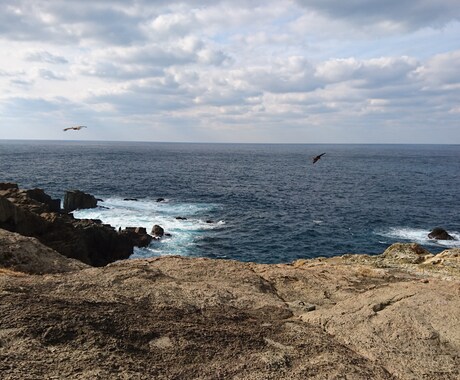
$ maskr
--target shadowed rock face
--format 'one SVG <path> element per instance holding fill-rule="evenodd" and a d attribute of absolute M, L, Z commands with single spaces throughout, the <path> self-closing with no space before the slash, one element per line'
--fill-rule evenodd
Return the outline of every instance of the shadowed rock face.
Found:
<path fill-rule="evenodd" d="M 97 199 L 91 195 L 78 190 L 74 190 L 65 192 L 64 201 L 64 211 L 69 212 L 79 209 L 84 209 L 93 208 L 97 207 Z"/>
<path fill-rule="evenodd" d="M 94 379 L 290 379 L 392 379 L 405 380 L 438 379 L 455 380 L 459 378 L 460 331 L 458 327 L 458 311 L 460 307 L 460 250 L 448 250 L 438 255 L 427 254 L 415 245 L 392 246 L 384 256 L 350 255 L 328 259 L 300 260 L 291 264 L 267 265 L 218 260 L 175 257 L 117 262 L 102 268 L 90 268 L 58 275 L 32 276 L 0 271 L 0 364 L 2 379 L 39 378 Z M 421 252 L 426 258 L 420 262 Z"/>
<path fill-rule="evenodd" d="M 80 261 L 68 258 L 62 255 L 48 247 L 40 243 L 37 239 L 23 236 L 19 234 L 0 229 L 0 268 L 7 268 L 16 271 L 32 274 L 59 273 L 74 271 L 89 267 Z"/>

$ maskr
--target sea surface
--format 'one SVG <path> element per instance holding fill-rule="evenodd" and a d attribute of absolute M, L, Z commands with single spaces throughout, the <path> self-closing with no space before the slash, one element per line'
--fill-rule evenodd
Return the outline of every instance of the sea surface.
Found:
<path fill-rule="evenodd" d="M 77 189 L 90 193 L 103 200 L 96 209 L 77 211 L 73 214 L 79 218 L 96 218 L 115 227 L 142 226 L 150 231 L 153 225 L 160 224 L 170 235 L 144 249 L 136 249 L 133 258 L 166 255 L 181 255 L 231 259 L 264 263 L 286 263 L 300 258 L 327 257 L 349 253 L 379 254 L 394 242 L 417 242 L 435 254 L 449 247 L 460 247 L 460 241 L 435 242 L 426 237 L 431 229 L 440 226 L 460 240 L 460 145 L 399 145 L 209 144 L 51 141 L 14 141 L 0 140 L 0 181 L 14 181 L 22 188 L 41 188 L 54 197 L 63 199 L 66 190 Z M 312 164 L 312 156 L 327 152 L 316 164 Z"/>

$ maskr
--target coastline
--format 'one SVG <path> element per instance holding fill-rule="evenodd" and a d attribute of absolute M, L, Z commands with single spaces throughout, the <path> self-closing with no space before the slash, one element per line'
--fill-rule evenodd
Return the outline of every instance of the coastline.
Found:
<path fill-rule="evenodd" d="M 93 267 L 63 256 L 33 237 L 28 237 L 2 229 L 0 233 L 0 365 L 3 379 L 65 378 L 70 379 L 152 379 L 338 379 L 457 379 L 460 375 L 458 364 L 460 349 L 459 317 L 460 303 L 460 249 L 449 249 L 434 255 L 415 244 L 394 244 L 379 255 L 356 254 L 335 257 L 299 260 L 289 264 L 257 264 L 226 260 L 175 256 L 117 261 L 101 267 Z"/>

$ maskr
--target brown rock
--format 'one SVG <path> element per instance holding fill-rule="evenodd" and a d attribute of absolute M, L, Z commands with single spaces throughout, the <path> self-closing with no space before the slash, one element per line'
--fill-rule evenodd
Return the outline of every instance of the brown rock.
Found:
<path fill-rule="evenodd" d="M 395 243 L 385 250 L 386 251 L 382 254 L 382 258 L 389 262 L 405 263 L 410 264 L 416 264 L 420 263 L 433 256 L 430 252 L 425 249 L 418 244 L 414 243 Z"/>
<path fill-rule="evenodd" d="M 117 262 L 103 268 L 92 268 L 55 276 L 17 276 L 0 272 L 0 355 L 3 379 L 33 378 L 188 379 L 272 379 L 370 379 L 384 380 L 459 379 L 460 332 L 458 328 L 459 292 L 459 276 L 448 281 L 424 271 L 429 283 L 422 283 L 418 274 L 406 271 L 408 264 L 387 268 L 375 267 L 381 258 L 349 256 L 341 258 L 305 261 L 296 265 L 264 265 L 231 261 L 175 257 Z"/>
<path fill-rule="evenodd" d="M 0 267 L 31 274 L 39 274 L 68 272 L 88 268 L 88 266 L 79 261 L 65 257 L 48 247 L 40 243 L 37 239 L 29 237 L 25 237 L 19 234 L 0 229 Z"/>

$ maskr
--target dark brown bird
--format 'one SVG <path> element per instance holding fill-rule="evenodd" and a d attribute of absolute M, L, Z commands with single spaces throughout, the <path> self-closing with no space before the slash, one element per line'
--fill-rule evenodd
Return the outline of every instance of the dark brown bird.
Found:
<path fill-rule="evenodd" d="M 313 164 L 317 162 L 319 160 L 320 160 L 321 157 L 327 153 L 323 153 L 313 158 Z"/>
<path fill-rule="evenodd" d="M 85 126 L 75 126 L 73 127 L 68 127 L 63 129 L 63 131 L 72 130 L 81 130 L 83 128 L 88 128 Z"/>

